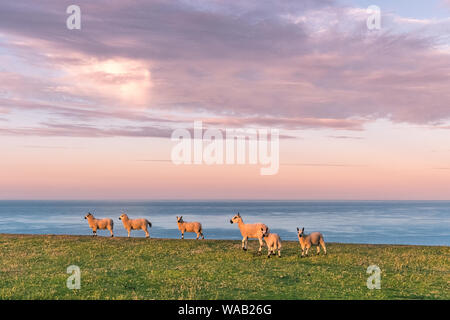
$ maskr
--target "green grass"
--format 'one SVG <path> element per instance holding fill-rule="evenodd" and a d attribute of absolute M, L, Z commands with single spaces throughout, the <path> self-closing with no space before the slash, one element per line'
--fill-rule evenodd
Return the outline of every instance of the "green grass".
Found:
<path fill-rule="evenodd" d="M 245 252 L 240 249 L 241 241 L 206 240 L 202 241 L 169 239 L 115 238 L 80 236 L 0 235 L 0 299 L 450 299 L 450 247 L 345 244 L 331 243 L 327 245 L 329 254 L 300 258 L 299 244 L 295 242 L 283 242 L 282 258 L 267 259 L 265 253 L 261 256 L 256 255 L 257 241 L 249 241 L 249 251 Z M 382 269 L 380 290 L 368 290 L 366 268 L 373 263 Z M 81 290 L 69 290 L 65 285 L 69 276 L 66 272 L 68 265 L 78 265 L 81 270 Z"/>

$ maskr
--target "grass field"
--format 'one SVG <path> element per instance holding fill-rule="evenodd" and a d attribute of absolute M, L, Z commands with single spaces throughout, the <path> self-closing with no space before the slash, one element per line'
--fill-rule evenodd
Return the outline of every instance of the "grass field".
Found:
<path fill-rule="evenodd" d="M 300 258 L 299 244 L 295 242 L 283 242 L 282 258 L 274 257 L 267 260 L 264 249 L 262 256 L 256 255 L 257 241 L 249 241 L 249 251 L 245 252 L 240 249 L 241 241 L 209 240 L 200 241 L 190 240 L 128 238 L 115 238 L 80 236 L 6 235 L 0 233 L 0 299 L 450 299 L 450 247 L 342 244 L 328 243 L 328 256 L 323 255 Z M 380 290 L 369 290 L 366 285 L 368 266 L 374 264 L 382 269 Z M 66 272 L 69 265 L 78 265 L 81 271 L 81 290 L 69 290 L 65 284 L 69 276 Z"/>

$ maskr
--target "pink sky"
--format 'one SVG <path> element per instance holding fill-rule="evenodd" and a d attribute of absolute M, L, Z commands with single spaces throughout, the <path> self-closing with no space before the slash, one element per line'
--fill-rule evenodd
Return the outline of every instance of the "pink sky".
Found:
<path fill-rule="evenodd" d="M 82 30 L 68 30 L 65 26 L 67 1 L 46 0 L 41 2 L 21 1 L 0 4 L 0 141 L 3 151 L 0 160 L 0 199 L 431 199 L 450 200 L 450 41 L 448 34 L 450 19 L 440 15 L 450 7 L 441 1 L 430 2 L 430 13 L 386 9 L 381 5 L 382 29 L 369 31 L 366 25 L 367 13 L 362 1 L 268 1 L 263 4 L 254 0 L 233 3 L 226 1 L 77 1 L 82 11 Z M 169 137 L 175 128 L 192 129 L 194 121 L 202 121 L 209 128 L 278 128 L 283 137 L 280 141 L 280 170 L 275 176 L 260 176 L 260 165 L 175 165 L 169 161 L 173 145 Z"/>

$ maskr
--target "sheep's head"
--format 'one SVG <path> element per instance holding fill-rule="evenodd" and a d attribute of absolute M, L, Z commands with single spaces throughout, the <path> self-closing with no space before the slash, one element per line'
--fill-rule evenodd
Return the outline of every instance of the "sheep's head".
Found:
<path fill-rule="evenodd" d="M 87 218 L 92 217 L 94 216 L 90 213 L 86 213 L 88 214 L 83 218 L 85 219 L 89 219 Z"/>
<path fill-rule="evenodd" d="M 230 222 L 231 224 L 236 223 L 242 222 L 242 218 L 239 213 L 236 215 L 231 219 L 230 218 Z"/>
<path fill-rule="evenodd" d="M 269 234 L 269 228 L 265 226 L 261 228 L 261 232 L 263 237 L 267 237 Z"/>
<path fill-rule="evenodd" d="M 297 231 L 299 239 L 300 238 L 304 236 L 304 227 L 300 230 L 297 226 Z"/>
<path fill-rule="evenodd" d="M 177 215 L 177 223 L 181 223 L 185 222 L 183 221 L 183 217 L 182 216 L 178 217 Z"/>
<path fill-rule="evenodd" d="M 119 218 L 119 220 L 125 219 L 129 219 L 128 218 L 127 214 L 124 213 L 123 212 Z"/>

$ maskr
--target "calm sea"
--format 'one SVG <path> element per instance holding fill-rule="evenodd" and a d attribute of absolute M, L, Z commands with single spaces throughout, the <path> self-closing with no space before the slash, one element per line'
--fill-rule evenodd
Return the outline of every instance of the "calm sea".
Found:
<path fill-rule="evenodd" d="M 296 227 L 305 227 L 305 232 L 321 231 L 328 242 L 439 245 L 450 245 L 450 201 L 149 201 L 143 202 L 128 201 L 0 201 L 0 233 L 53 234 L 90 235 L 91 231 L 83 215 L 90 211 L 98 218 L 109 217 L 114 219 L 116 236 L 127 236 L 118 218 L 123 210 L 132 218 L 144 217 L 150 220 L 154 226 L 150 230 L 151 237 L 172 238 L 180 238 L 175 216 L 182 215 L 185 221 L 200 221 L 203 225 L 205 237 L 211 239 L 241 239 L 238 227 L 229 223 L 230 218 L 239 211 L 245 223 L 263 222 L 268 225 L 272 232 L 276 232 L 285 240 L 296 240 Z M 132 236 L 140 237 L 145 235 L 142 231 L 132 231 Z M 98 231 L 99 235 L 109 236 L 108 231 Z M 185 237 L 196 238 L 194 234 Z"/>

